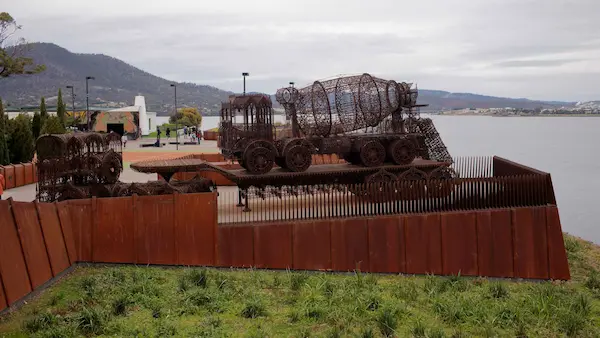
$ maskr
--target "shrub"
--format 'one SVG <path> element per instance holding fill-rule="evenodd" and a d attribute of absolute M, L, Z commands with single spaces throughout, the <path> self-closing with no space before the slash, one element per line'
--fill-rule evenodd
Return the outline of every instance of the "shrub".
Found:
<path fill-rule="evenodd" d="M 31 124 L 31 120 L 26 114 L 20 114 L 15 119 L 9 120 L 9 136 L 8 145 L 11 164 L 12 163 L 30 162 L 32 160 L 34 153 L 34 141 Z"/>
<path fill-rule="evenodd" d="M 41 130 L 41 134 L 62 134 L 66 133 L 65 127 L 63 125 L 59 117 L 55 116 L 48 116 L 45 121 Z"/>

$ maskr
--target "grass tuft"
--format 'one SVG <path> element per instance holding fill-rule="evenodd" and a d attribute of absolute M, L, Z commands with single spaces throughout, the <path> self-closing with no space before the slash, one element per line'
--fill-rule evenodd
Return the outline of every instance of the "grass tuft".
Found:
<path fill-rule="evenodd" d="M 84 307 L 79 313 L 75 314 L 73 320 L 78 330 L 85 335 L 89 335 L 93 334 L 97 335 L 103 332 L 106 320 L 106 316 L 104 312 L 101 308 L 97 307 Z"/>
<path fill-rule="evenodd" d="M 597 270 L 593 269 L 589 272 L 589 273 L 586 280 L 584 285 L 589 289 L 595 291 L 600 291 L 600 274 Z"/>
<path fill-rule="evenodd" d="M 360 338 L 375 338 L 375 334 L 372 328 L 368 327 L 360 330 L 359 335 Z"/>
<path fill-rule="evenodd" d="M 267 315 L 267 311 L 265 306 L 259 298 L 255 297 L 251 297 L 245 304 L 241 312 L 242 317 L 247 318 L 255 318 Z"/>
<path fill-rule="evenodd" d="M 426 333 L 426 329 L 425 326 L 421 320 L 417 320 L 414 325 L 411 329 L 412 336 L 415 337 L 425 337 Z"/>
<path fill-rule="evenodd" d="M 25 321 L 23 325 L 26 330 L 31 333 L 34 333 L 42 330 L 46 330 L 52 328 L 58 324 L 58 318 L 53 314 L 49 312 L 44 312 L 38 314 L 32 318 Z"/>
<path fill-rule="evenodd" d="M 131 304 L 131 301 L 128 295 L 125 294 L 120 296 L 112 302 L 112 311 L 113 315 L 119 316 L 126 315 L 127 311 L 127 307 Z"/>
<path fill-rule="evenodd" d="M 306 282 L 308 280 L 308 276 L 306 273 L 302 272 L 290 272 L 289 275 L 290 289 L 294 291 L 299 291 Z"/>
<path fill-rule="evenodd" d="M 494 282 L 489 284 L 489 295 L 493 298 L 499 299 L 503 298 L 507 298 L 509 294 L 508 289 L 503 283 L 499 282 Z"/>
<path fill-rule="evenodd" d="M 203 268 L 199 268 L 201 269 L 191 269 L 185 272 L 185 278 L 193 285 L 199 287 L 206 288 L 208 281 L 208 277 L 207 270 Z"/>
<path fill-rule="evenodd" d="M 376 320 L 378 327 L 382 335 L 386 337 L 391 337 L 395 332 L 397 328 L 398 324 L 398 320 L 396 316 L 392 310 L 388 308 L 386 308 L 381 311 L 377 314 Z"/>

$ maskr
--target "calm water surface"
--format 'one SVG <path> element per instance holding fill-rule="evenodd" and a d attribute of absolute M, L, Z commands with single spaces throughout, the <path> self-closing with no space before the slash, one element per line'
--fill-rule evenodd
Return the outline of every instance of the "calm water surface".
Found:
<path fill-rule="evenodd" d="M 597 220 L 600 215 L 600 206 L 597 201 L 600 190 L 600 159 L 596 157 L 598 153 L 596 147 L 600 145 L 600 117 L 488 117 L 466 116 L 431 116 L 451 155 L 456 156 L 486 156 L 497 155 L 551 173 L 562 223 L 563 230 L 600 244 L 600 231 L 597 226 Z M 219 117 L 203 117 L 202 130 L 218 127 Z M 283 116 L 277 114 L 274 121 L 283 121 Z"/>

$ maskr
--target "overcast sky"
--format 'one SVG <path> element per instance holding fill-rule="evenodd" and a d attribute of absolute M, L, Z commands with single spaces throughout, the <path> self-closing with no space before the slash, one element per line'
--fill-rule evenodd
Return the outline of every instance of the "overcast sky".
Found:
<path fill-rule="evenodd" d="M 416 81 L 421 88 L 535 99 L 576 101 L 600 99 L 600 0 L 368 0 L 237 1 L 131 0 L 76 1 L 72 0 L 1 0 L 1 11 L 8 11 L 23 27 L 21 35 L 30 41 L 53 42 L 74 52 L 108 54 L 153 74 L 172 80 L 207 84 L 228 90 L 241 91 L 241 72 L 248 71 L 247 89 L 272 93 L 292 80 L 300 87 L 315 80 L 337 75 L 367 72 L 380 77 L 404 81 Z"/>

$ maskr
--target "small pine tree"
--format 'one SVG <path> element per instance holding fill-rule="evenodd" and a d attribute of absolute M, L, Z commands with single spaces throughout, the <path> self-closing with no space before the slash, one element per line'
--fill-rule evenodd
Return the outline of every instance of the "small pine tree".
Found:
<path fill-rule="evenodd" d="M 63 127 L 65 126 L 66 118 L 66 106 L 63 102 L 61 89 L 59 88 L 57 103 L 57 115 Z"/>
<path fill-rule="evenodd" d="M 34 139 L 38 140 L 36 139 L 40 136 L 41 128 L 42 130 L 41 114 L 38 112 L 36 112 L 33 117 L 32 122 L 32 132 Z"/>
<path fill-rule="evenodd" d="M 62 124 L 58 116 L 48 116 L 42 128 L 41 133 L 42 135 L 47 134 L 63 134 L 66 132 L 65 128 Z"/>
<path fill-rule="evenodd" d="M 34 141 L 31 124 L 31 119 L 25 114 L 19 114 L 16 118 L 10 121 L 11 126 L 10 131 L 11 131 L 8 145 L 11 163 L 18 163 L 31 161 L 33 157 L 35 148 L 34 145 Z"/>
<path fill-rule="evenodd" d="M 43 124 L 48 116 L 47 110 L 44 97 L 41 98 L 40 108 L 40 112 L 42 123 Z"/>
<path fill-rule="evenodd" d="M 7 165 L 10 163 L 10 159 L 8 145 L 8 140 L 9 132 L 7 123 L 7 119 L 5 117 L 4 113 L 2 100 L 0 98 L 0 165 Z"/>

